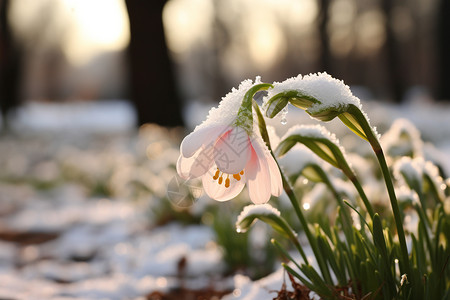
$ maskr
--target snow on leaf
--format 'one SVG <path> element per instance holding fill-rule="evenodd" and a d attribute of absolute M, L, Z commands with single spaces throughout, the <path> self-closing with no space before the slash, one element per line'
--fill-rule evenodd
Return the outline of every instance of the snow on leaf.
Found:
<path fill-rule="evenodd" d="M 253 85 L 261 83 L 261 79 L 258 75 L 254 82 L 249 79 L 242 81 L 237 89 L 233 88 L 228 94 L 223 97 L 218 106 L 211 108 L 205 121 L 196 127 L 194 131 L 196 131 L 204 127 L 209 126 L 220 125 L 224 124 L 233 125 L 237 116 L 243 100 L 246 93 Z"/>
<path fill-rule="evenodd" d="M 314 115 L 319 112 L 331 109 L 341 111 L 341 109 L 350 104 L 352 104 L 361 109 L 360 99 L 353 95 L 349 87 L 342 81 L 334 78 L 326 73 L 315 73 L 304 76 L 300 75 L 288 79 L 282 82 L 274 82 L 274 88 L 269 90 L 266 101 L 279 93 L 290 90 L 295 90 L 312 97 L 318 100 L 321 103 L 314 103 L 306 110 Z"/>

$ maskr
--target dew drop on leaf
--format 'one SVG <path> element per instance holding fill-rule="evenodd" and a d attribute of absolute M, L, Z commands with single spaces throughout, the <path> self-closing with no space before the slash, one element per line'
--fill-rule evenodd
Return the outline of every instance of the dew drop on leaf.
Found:
<path fill-rule="evenodd" d="M 288 109 L 286 105 L 281 111 L 281 123 L 282 125 L 286 125 L 287 123 L 287 117 Z"/>

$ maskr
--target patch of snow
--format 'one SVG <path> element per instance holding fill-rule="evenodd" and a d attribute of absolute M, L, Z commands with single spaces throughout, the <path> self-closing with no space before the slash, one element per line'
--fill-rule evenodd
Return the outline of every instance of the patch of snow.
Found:
<path fill-rule="evenodd" d="M 12 123 L 12 128 L 16 131 L 56 131 L 111 132 L 124 132 L 134 130 L 137 120 L 135 109 L 128 101 L 118 100 L 83 102 L 51 103 L 45 103 L 33 101 L 29 101 L 18 109 L 17 114 Z"/>
<path fill-rule="evenodd" d="M 73 282 L 83 280 L 100 276 L 107 273 L 108 269 L 108 265 L 104 262 L 94 261 L 88 263 L 82 262 L 61 263 L 55 260 L 44 260 L 27 266 L 21 271 L 25 279 L 34 279 L 43 278 L 65 282 Z"/>

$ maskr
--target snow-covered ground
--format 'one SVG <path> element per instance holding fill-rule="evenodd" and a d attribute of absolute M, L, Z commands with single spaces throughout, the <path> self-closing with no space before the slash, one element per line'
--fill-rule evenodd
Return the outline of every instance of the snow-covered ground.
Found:
<path fill-rule="evenodd" d="M 165 198 L 168 183 L 175 177 L 174 165 L 178 154 L 178 141 L 174 132 L 155 126 L 149 126 L 135 131 L 136 118 L 132 107 L 125 101 L 106 101 L 95 103 L 47 104 L 30 103 L 20 109 L 12 124 L 14 134 L 0 137 L 0 298 L 23 299 L 141 299 L 155 291 L 167 291 L 182 284 L 194 289 L 209 288 L 233 291 L 223 299 L 272 299 L 285 281 L 289 290 L 289 283 L 281 269 L 261 280 L 253 281 L 242 274 L 223 278 L 224 265 L 222 252 L 215 242 L 214 232 L 210 226 L 194 224 L 185 225 L 175 222 L 157 223 L 155 209 Z M 450 106 L 421 102 L 400 106 L 369 102 L 362 106 L 382 134 L 394 120 L 401 117 L 411 120 L 420 131 L 424 140 L 434 145 L 428 149 L 441 164 L 448 177 L 450 170 Z M 279 118 L 270 121 L 280 135 L 293 124 L 299 123 L 315 124 L 306 114 L 290 108 L 286 125 L 282 125 Z M 203 107 L 188 107 L 185 115 L 191 128 L 203 119 L 208 109 Z M 344 127 L 334 121 L 329 124 L 345 144 Z M 202 213 L 201 202 L 197 213 Z"/>

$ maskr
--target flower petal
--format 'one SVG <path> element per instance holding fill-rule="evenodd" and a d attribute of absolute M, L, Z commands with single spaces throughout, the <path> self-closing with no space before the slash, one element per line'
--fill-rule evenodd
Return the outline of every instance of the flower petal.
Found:
<path fill-rule="evenodd" d="M 280 196 L 283 190 L 283 185 L 281 175 L 279 168 L 272 155 L 269 153 L 270 154 L 266 154 L 266 158 L 269 168 L 270 176 L 271 188 L 271 194 L 277 197 Z"/>
<path fill-rule="evenodd" d="M 270 198 L 271 192 L 271 186 L 269 168 L 265 155 L 264 150 L 256 143 L 252 143 L 252 156 L 249 162 L 246 167 L 247 175 L 247 184 L 249 192 L 249 196 L 253 203 L 258 204 L 263 204 L 267 202 Z"/>
<path fill-rule="evenodd" d="M 183 139 L 180 146 L 180 151 L 183 157 L 189 157 L 193 156 L 196 151 L 203 145 L 208 147 L 207 143 L 208 144 L 214 145 L 218 137 L 222 135 L 232 128 L 227 125 L 219 125 L 215 126 L 206 126 L 192 132 Z"/>
<path fill-rule="evenodd" d="M 249 137 L 246 131 L 239 127 L 235 127 L 221 136 L 217 141 L 214 147 L 214 159 L 216 164 L 221 171 L 228 174 L 234 174 L 238 173 L 244 169 L 251 155 L 251 145 Z"/>
<path fill-rule="evenodd" d="M 188 158 L 181 156 L 178 159 L 176 166 L 178 175 L 184 179 L 195 178 L 199 177 L 206 173 L 211 167 L 213 163 L 213 158 L 212 154 L 213 146 L 207 147 L 202 146 L 193 156 Z"/>
<path fill-rule="evenodd" d="M 245 177 L 238 181 L 231 179 L 231 185 L 227 189 L 224 183 L 218 185 L 218 181 L 213 179 L 214 174 L 217 169 L 217 165 L 213 165 L 213 166 L 207 173 L 203 175 L 202 180 L 203 186 L 208 196 L 215 200 L 220 201 L 226 201 L 231 199 L 237 196 L 242 190 L 245 184 Z"/>

